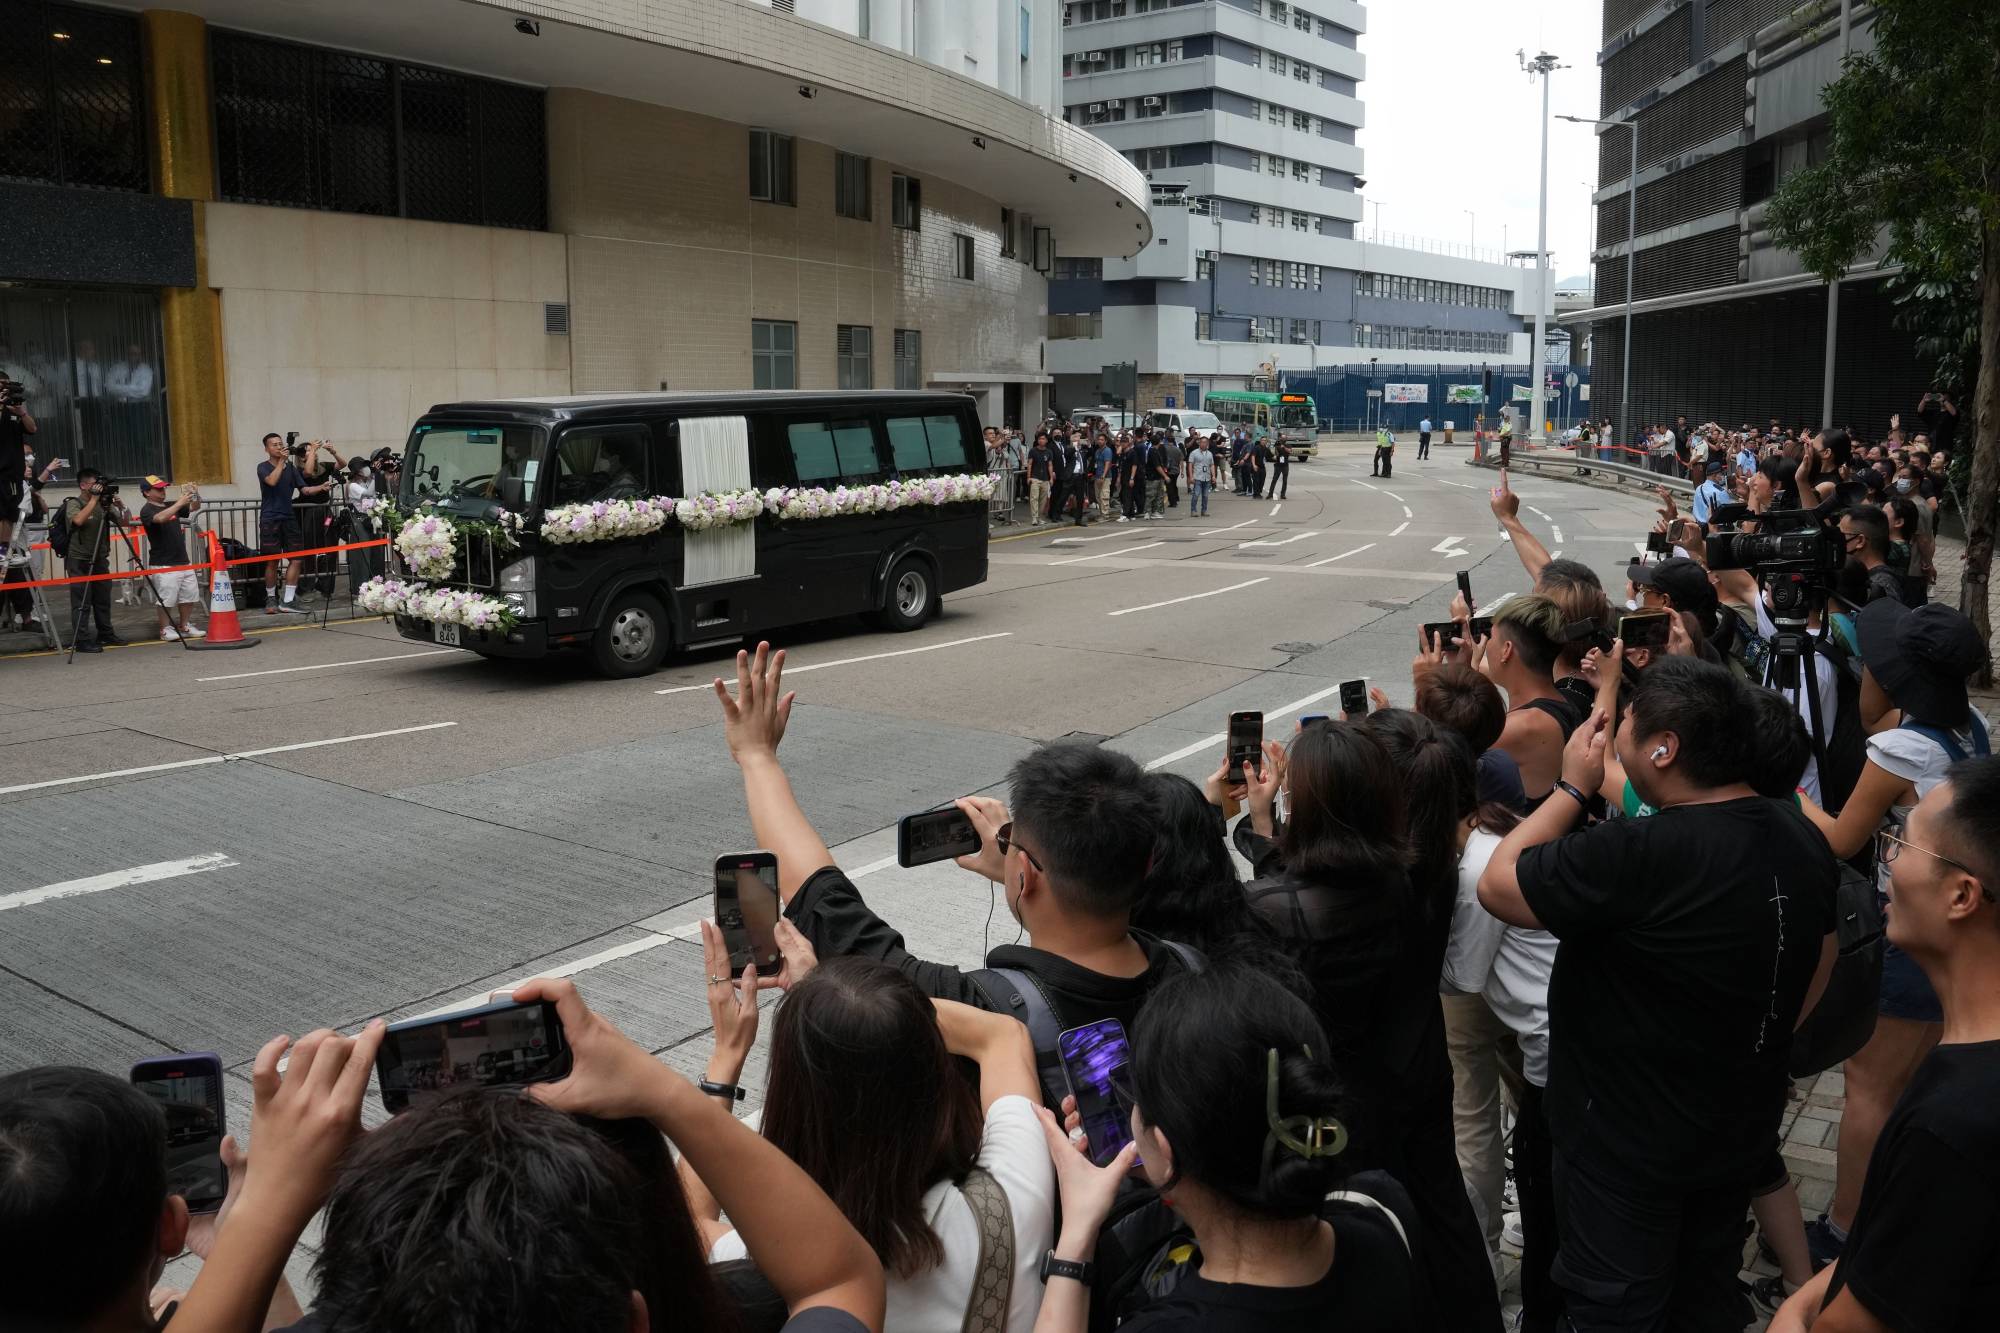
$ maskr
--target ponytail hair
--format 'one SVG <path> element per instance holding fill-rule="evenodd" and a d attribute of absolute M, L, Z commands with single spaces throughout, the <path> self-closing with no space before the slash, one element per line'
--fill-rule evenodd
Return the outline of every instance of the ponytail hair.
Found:
<path fill-rule="evenodd" d="M 1311 1217 L 1347 1174 L 1340 1084 L 1325 1055 L 1331 1047 L 1312 1009 L 1291 990 L 1250 968 L 1226 964 L 1175 977 L 1154 989 L 1136 1021 L 1132 1044 L 1132 1071 L 1138 1118 L 1168 1139 L 1175 1164 L 1172 1182 L 1194 1181 L 1245 1214 L 1274 1220 Z"/>

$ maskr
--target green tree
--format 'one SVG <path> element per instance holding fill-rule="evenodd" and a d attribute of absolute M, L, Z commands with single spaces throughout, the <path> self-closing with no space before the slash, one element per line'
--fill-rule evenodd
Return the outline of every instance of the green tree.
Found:
<path fill-rule="evenodd" d="M 1965 426 L 1972 426 L 1972 464 L 1965 516 L 1968 538 L 1960 606 L 1989 640 L 1988 588 L 2000 499 L 2000 96 L 2000 4 L 1993 0 L 1876 0 L 1872 50 L 1847 55 L 1839 78 L 1825 89 L 1831 142 L 1826 160 L 1785 178 L 1769 212 L 1776 239 L 1829 281 L 1882 244 L 1888 260 L 1903 266 L 1910 282 L 1934 296 L 1964 282 L 1966 256 L 1974 256 L 1978 314 L 1976 386 L 1957 448 L 1964 449 Z M 1946 329 L 1930 329 L 1917 334 L 1951 341 Z"/>

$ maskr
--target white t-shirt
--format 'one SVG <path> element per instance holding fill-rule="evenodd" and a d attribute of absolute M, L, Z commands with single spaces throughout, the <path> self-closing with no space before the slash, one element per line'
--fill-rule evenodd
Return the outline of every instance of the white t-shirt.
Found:
<path fill-rule="evenodd" d="M 1522 1052 L 1524 1078 L 1537 1087 L 1546 1087 L 1548 1077 L 1549 1023 L 1547 992 L 1558 940 L 1548 931 L 1511 926 L 1490 914 L 1477 900 L 1477 882 L 1503 838 L 1475 828 L 1461 856 L 1452 923 L 1441 979 L 1445 990 L 1482 995 L 1495 1015 L 1517 1036 Z"/>
<path fill-rule="evenodd" d="M 1885 771 L 1911 782 L 1919 800 L 1945 779 L 1946 771 L 1955 760 L 1931 738 L 1917 731 L 1900 726 L 1869 736 L 1867 743 L 1867 758 Z M 1954 740 L 1967 757 L 1975 755 L 1974 728 L 1970 719 L 1966 726 L 1951 733 Z M 1900 821 L 1907 816 L 1910 806 L 1896 806 L 1890 811 L 1893 819 Z M 1991 724 L 1974 709 L 1974 714 L 1986 729 L 1990 744 Z"/>
<path fill-rule="evenodd" d="M 1043 1288 L 1038 1276 L 1039 1263 L 1054 1241 L 1055 1174 L 1033 1103 L 1019 1095 L 998 1098 L 986 1114 L 977 1161 L 1005 1189 L 1014 1232 L 1014 1277 L 1008 1316 L 1008 1333 L 1031 1333 L 1038 1315 Z M 979 1232 L 971 1208 L 955 1185 L 946 1179 L 925 1192 L 923 1210 L 944 1248 L 944 1263 L 909 1279 L 888 1278 L 884 1333 L 928 1333 L 961 1327 L 974 1282 L 979 1252 Z M 739 1235 L 734 1230 L 716 1240 L 708 1256 L 711 1264 L 749 1257 Z"/>
<path fill-rule="evenodd" d="M 1831 659 L 1824 655 L 1814 654 L 1820 710 L 1822 744 L 1831 742 L 1835 720 L 1838 694 L 1836 668 Z M 1815 804 L 1824 805 L 1816 757 L 1809 757 L 1799 786 Z M 1810 734 L 1813 720 L 1809 711 L 1810 703 L 1799 686 L 1780 692 L 1790 699 Z M 1769 640 L 1777 632 L 1761 593 L 1755 600 L 1758 634 Z"/>

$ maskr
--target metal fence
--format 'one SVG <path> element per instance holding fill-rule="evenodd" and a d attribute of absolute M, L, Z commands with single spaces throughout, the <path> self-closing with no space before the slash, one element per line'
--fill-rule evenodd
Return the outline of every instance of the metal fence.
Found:
<path fill-rule="evenodd" d="M 1381 424 L 1400 433 L 1410 433 L 1427 417 L 1441 433 L 1444 421 L 1453 421 L 1456 430 L 1471 433 L 1476 415 L 1483 413 L 1489 426 L 1497 425 L 1502 405 L 1513 401 L 1524 423 L 1530 406 L 1528 399 L 1514 400 L 1515 388 L 1527 389 L 1531 382 L 1530 366 L 1491 366 L 1491 393 L 1484 402 L 1449 402 L 1452 386 L 1480 386 L 1487 368 L 1479 365 L 1391 364 L 1385 359 L 1372 365 L 1365 363 L 1321 367 L 1310 374 L 1287 374 L 1285 390 L 1313 395 L 1322 430 L 1338 433 L 1367 432 Z M 1555 376 L 1556 389 L 1549 403 L 1549 416 L 1561 430 L 1591 414 L 1589 368 L 1552 364 L 1545 373 Z M 1392 384 L 1398 394 L 1420 391 L 1424 402 L 1390 401 Z M 1566 376 L 1574 372 L 1578 385 L 1569 388 Z M 1371 399 L 1371 389 L 1382 395 Z"/>

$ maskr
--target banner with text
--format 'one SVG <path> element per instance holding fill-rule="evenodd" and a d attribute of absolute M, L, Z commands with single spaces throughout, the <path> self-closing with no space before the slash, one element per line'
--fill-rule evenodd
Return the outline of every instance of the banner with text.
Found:
<path fill-rule="evenodd" d="M 1428 383 L 1386 383 L 1384 402 L 1393 403 L 1427 404 L 1429 388 Z"/>

